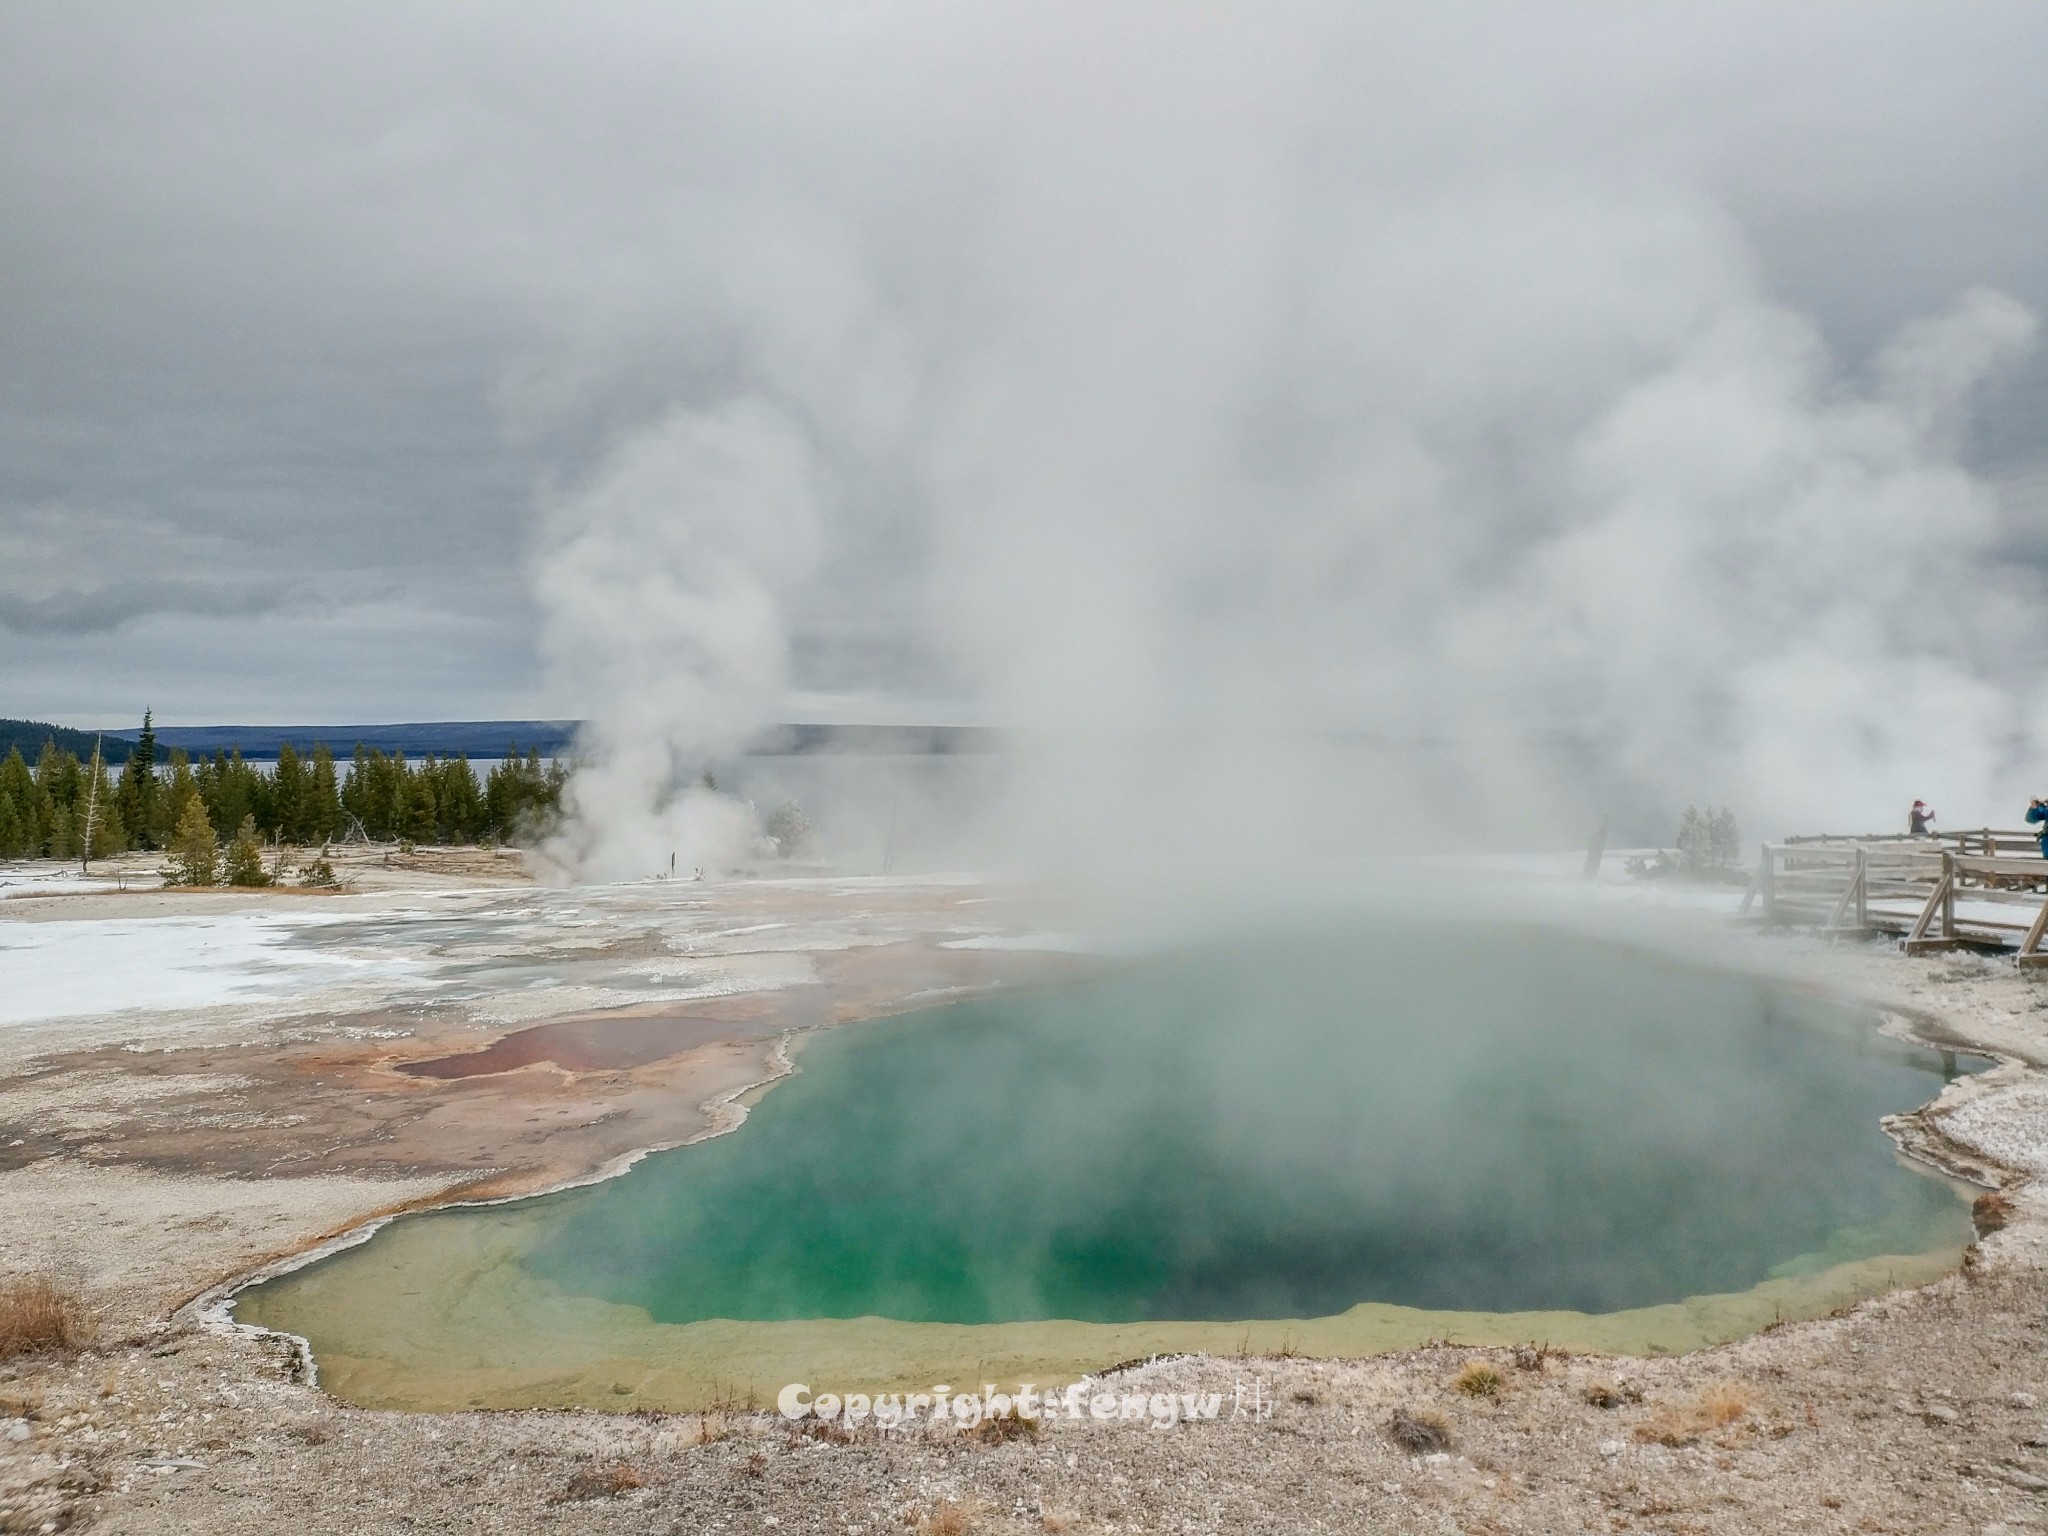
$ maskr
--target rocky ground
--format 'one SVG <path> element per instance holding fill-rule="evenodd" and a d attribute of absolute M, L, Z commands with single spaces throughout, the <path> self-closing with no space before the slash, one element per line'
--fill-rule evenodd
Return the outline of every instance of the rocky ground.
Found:
<path fill-rule="evenodd" d="M 1349 1364 L 1277 1359 L 1169 1361 L 1114 1374 L 1105 1384 L 1123 1392 L 1213 1390 L 1224 1397 L 1219 1420 L 1157 1432 L 1138 1422 L 1057 1419 L 1040 1433 L 1000 1441 L 947 1427 L 829 1437 L 803 1434 L 772 1414 L 621 1417 L 546 1413 L 411 1415 L 350 1410 L 296 1383 L 292 1353 L 264 1340 L 174 1324 L 106 1344 L 67 1364 L 17 1368 L 0 1383 L 0 1495 L 10 1531 L 371 1532 L 1223 1532 L 1979 1532 L 2039 1530 L 2048 1479 L 2048 1389 L 2041 1276 L 1997 1259 L 1995 1238 L 1972 1274 L 1686 1360 L 1566 1359 L 1444 1347 Z M 1450 1437 L 1441 1451 L 1410 1454 L 1387 1431 L 1395 1409 L 1442 1414 Z M 1473 1359 L 1492 1363 L 1500 1384 L 1475 1397 L 1456 1385 Z"/>
<path fill-rule="evenodd" d="M 522 1412 L 419 1415 L 353 1410 L 310 1387 L 288 1342 L 212 1324 L 186 1304 L 216 1281 L 373 1214 L 475 1187 L 533 1187 L 634 1145 L 693 1134 L 673 1105 L 698 1113 L 744 1071 L 660 1061 L 571 1070 L 541 1059 L 498 1083 L 405 1076 L 393 1064 L 472 1052 L 628 986 L 704 991 L 704 975 L 805 967 L 804 1007 L 835 1017 L 998 982 L 997 950 L 946 948 L 940 935 L 1016 926 L 1025 916 L 957 886 L 796 886 L 780 891 L 731 887 L 662 922 L 687 974 L 653 981 L 630 943 L 601 980 L 565 951 L 622 943 L 619 922 L 543 926 L 555 1003 L 508 1023 L 441 993 L 366 1030 L 360 1012 L 291 1014 L 255 1004 L 205 1019 L 150 1015 L 16 1034 L 0 1071 L 0 1274 L 50 1273 L 91 1300 L 101 1331 L 90 1349 L 0 1365 L 0 1531 L 929 1532 L 1983 1532 L 2048 1529 L 2048 1204 L 2038 1192 L 2048 1160 L 2048 989 L 1989 959 L 1906 960 L 1875 948 L 1824 950 L 1796 939 L 1742 936 L 1751 961 L 1877 1000 L 1906 1029 L 2005 1060 L 1894 1129 L 1915 1148 L 2005 1190 L 1961 1274 L 1684 1359 L 1636 1360 L 1440 1347 L 1356 1362 L 1203 1358 L 1150 1362 L 1105 1374 L 1099 1387 L 1122 1394 L 1219 1393 L 1218 1420 L 1155 1431 L 1147 1420 L 1060 1420 L 1009 1438 L 937 1425 L 846 1433 L 740 1410 L 684 1416 Z M 435 880 L 468 924 L 519 881 L 497 867 L 406 874 L 408 901 Z M 785 986 L 726 993 L 716 1045 L 758 1051 Z M 118 891 L 0 901 L 0 923 L 35 920 L 27 908 L 167 899 Z M 772 965 L 744 946 L 778 924 Z M 575 1126 L 550 1127 L 543 1106 L 573 1109 Z"/>

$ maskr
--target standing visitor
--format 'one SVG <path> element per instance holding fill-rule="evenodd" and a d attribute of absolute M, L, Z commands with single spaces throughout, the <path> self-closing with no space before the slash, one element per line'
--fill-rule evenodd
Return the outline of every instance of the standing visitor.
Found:
<path fill-rule="evenodd" d="M 2038 835 L 2038 842 L 2043 857 L 2048 859 L 2048 801 L 2037 797 L 2031 802 L 2025 817 L 2027 824 L 2041 824 L 2041 830 Z"/>
<path fill-rule="evenodd" d="M 1911 835 L 1922 836 L 1930 834 L 1936 814 L 1923 801 L 1917 800 L 1913 803 L 1909 816 L 1909 831 Z"/>

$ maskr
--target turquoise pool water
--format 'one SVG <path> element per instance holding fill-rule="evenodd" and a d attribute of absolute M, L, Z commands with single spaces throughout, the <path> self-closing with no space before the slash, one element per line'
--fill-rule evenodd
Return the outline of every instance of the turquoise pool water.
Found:
<path fill-rule="evenodd" d="M 1453 1311 L 1614 1311 L 1725 1291 L 1879 1254 L 1914 1253 L 1967 1226 L 1952 1186 L 1903 1165 L 1878 1123 L 1939 1090 L 1940 1057 L 1878 1038 L 1858 1010 L 1761 982 L 1558 933 L 1377 925 L 1280 939 L 1224 939 L 1155 958 L 1073 989 L 970 1002 L 828 1032 L 805 1045 L 798 1075 L 774 1087 L 736 1133 L 650 1158 L 610 1183 L 524 1203 L 523 1269 L 558 1292 L 642 1308 L 657 1323 L 874 1317 L 922 1323 L 1313 1318 L 1371 1301 Z M 505 1220 L 503 1212 L 437 1214 L 426 1221 Z"/>

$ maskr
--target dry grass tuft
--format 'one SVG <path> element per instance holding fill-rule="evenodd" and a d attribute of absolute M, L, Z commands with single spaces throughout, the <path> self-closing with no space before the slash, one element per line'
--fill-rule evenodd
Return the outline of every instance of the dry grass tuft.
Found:
<path fill-rule="evenodd" d="M 905 1524 L 920 1536 L 970 1536 L 977 1523 L 987 1512 L 988 1506 L 979 1499 L 970 1498 L 966 1500 L 947 1500 L 935 1506 L 921 1509 L 914 1506 L 905 1513 Z"/>
<path fill-rule="evenodd" d="M 1703 1428 L 1695 1415 L 1679 1405 L 1662 1405 L 1634 1428 L 1633 1435 L 1638 1442 L 1658 1444 L 1673 1448 L 1693 1445 L 1699 1438 Z"/>
<path fill-rule="evenodd" d="M 1739 1382 L 1723 1381 L 1704 1388 L 1691 1402 L 1661 1405 L 1633 1430 L 1638 1441 L 1675 1447 L 1695 1444 L 1704 1434 L 1733 1425 L 1749 1414 L 1753 1401 L 1751 1391 Z"/>
<path fill-rule="evenodd" d="M 634 1466 L 622 1462 L 601 1468 L 581 1470 L 571 1476 L 556 1502 L 565 1503 L 616 1497 L 647 1485 L 647 1478 Z"/>
<path fill-rule="evenodd" d="M 1447 1417 L 1435 1408 L 1395 1408 L 1386 1431 L 1398 1447 L 1412 1455 L 1422 1455 L 1447 1450 L 1452 1441 L 1451 1426 Z"/>
<path fill-rule="evenodd" d="M 1505 1379 L 1499 1369 L 1487 1360 L 1474 1359 L 1466 1362 L 1452 1383 L 1454 1390 L 1465 1396 L 1489 1399 L 1497 1398 L 1504 1389 Z"/>
<path fill-rule="evenodd" d="M 1742 1383 L 1734 1381 L 1722 1381 L 1703 1389 L 1698 1398 L 1698 1409 L 1701 1416 L 1711 1428 L 1726 1427 L 1746 1417 L 1753 1406 L 1753 1396 L 1749 1388 Z"/>
<path fill-rule="evenodd" d="M 1007 1415 L 985 1417 L 970 1433 L 972 1437 L 986 1444 L 997 1445 L 1018 1439 L 1035 1440 L 1042 1434 L 1042 1421 L 1037 1418 L 1027 1418 L 1019 1414 L 1012 1413 Z"/>
<path fill-rule="evenodd" d="M 0 1282 L 0 1362 L 30 1355 L 72 1355 L 89 1345 L 97 1331 L 94 1319 L 80 1298 L 61 1287 L 48 1276 L 35 1276 Z"/>
<path fill-rule="evenodd" d="M 1548 1343 L 1517 1346 L 1512 1353 L 1515 1366 L 1522 1371 L 1539 1374 L 1543 1373 L 1553 1352 Z"/>
<path fill-rule="evenodd" d="M 1042 1529 L 1057 1536 L 1073 1530 L 1080 1525 L 1082 1517 L 1077 1513 L 1057 1508 L 1046 1508 L 1041 1511 L 1040 1522 Z"/>

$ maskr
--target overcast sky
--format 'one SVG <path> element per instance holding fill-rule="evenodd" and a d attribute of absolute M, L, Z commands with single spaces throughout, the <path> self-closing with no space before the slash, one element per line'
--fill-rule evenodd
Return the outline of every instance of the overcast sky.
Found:
<path fill-rule="evenodd" d="M 152 704 L 163 723 L 484 718 L 585 712 L 576 667 L 544 669 L 535 592 L 546 511 L 604 474 L 605 452 L 682 401 L 694 408 L 761 391 L 769 379 L 824 438 L 861 438 L 859 409 L 824 407 L 790 378 L 838 380 L 832 398 L 863 400 L 914 373 L 917 399 L 942 398 L 961 334 L 992 328 L 990 250 L 1059 245 L 1075 269 L 1135 264 L 1176 242 L 1124 239 L 1123 207 L 1213 210 L 1244 233 L 1195 243 L 1208 268 L 1162 273 L 1208 313 L 1254 282 L 1270 306 L 1314 277 L 1316 212 L 1300 190 L 1359 176 L 1405 193 L 1486 173 L 1487 195 L 1543 200 L 1596 184 L 1612 206 L 1683 207 L 1761 295 L 1811 320 L 1852 382 L 1895 332 L 1977 285 L 2048 313 L 2048 6 L 1946 3 L 1543 7 L 743 4 L 589 6 L 13 5 L 0 9 L 0 715 L 126 725 Z M 931 527 L 946 480 L 866 451 L 810 536 L 801 576 L 778 589 L 788 615 L 787 713 L 974 718 L 987 702 L 933 626 L 896 621 L 929 602 Z M 2016 562 L 2048 560 L 2048 372 L 2038 349 L 1981 390 L 1963 460 L 2003 489 L 2000 547 Z M 1234 255 L 1285 220 L 1291 264 Z M 1483 219 L 1440 249 L 1454 261 L 1495 239 Z M 1021 398 L 1055 373 L 1022 362 L 1005 386 Z M 1046 185 L 1101 200 L 1099 224 L 1080 217 Z M 1642 261 L 1699 243 L 1644 238 Z"/>

